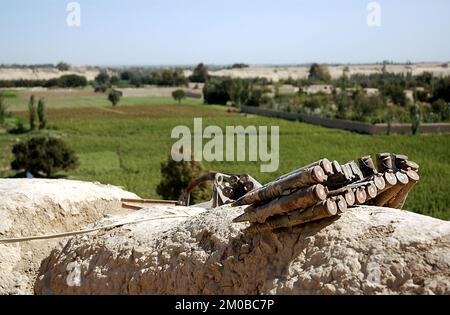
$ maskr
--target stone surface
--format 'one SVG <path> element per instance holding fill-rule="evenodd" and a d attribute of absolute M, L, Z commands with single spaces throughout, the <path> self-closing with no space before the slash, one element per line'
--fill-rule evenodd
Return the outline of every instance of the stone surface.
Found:
<path fill-rule="evenodd" d="M 248 223 L 232 224 L 232 219 L 242 213 L 242 208 L 230 208 L 224 207 L 205 212 L 191 208 L 160 207 L 142 210 L 129 216 L 112 218 L 98 224 L 108 224 L 115 221 L 156 217 L 162 214 L 179 213 L 186 211 L 195 216 L 186 218 L 166 219 L 139 223 L 70 238 L 43 261 L 35 286 L 35 293 L 40 294 L 450 294 L 450 223 L 405 211 L 384 208 L 366 207 L 353 208 L 339 217 L 271 233 L 249 236 L 241 233 Z"/>
<path fill-rule="evenodd" d="M 65 180 L 25 179 L 0 179 L 0 239 L 31 236 L 58 233 L 76 230 L 103 218 L 106 213 L 114 213 L 121 208 L 120 198 L 136 198 L 136 195 L 125 191 L 117 187 L 86 182 Z M 8 244 L 0 244 L 0 294 L 29 294 L 33 293 L 34 280 L 42 259 L 47 257 L 60 240 L 54 239 Z"/>

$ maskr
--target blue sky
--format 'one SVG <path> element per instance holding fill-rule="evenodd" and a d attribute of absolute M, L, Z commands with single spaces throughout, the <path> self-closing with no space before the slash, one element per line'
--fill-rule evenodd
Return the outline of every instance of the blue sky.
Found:
<path fill-rule="evenodd" d="M 384 60 L 405 61 L 450 61 L 450 0 L 380 0 L 381 12 L 381 27 L 369 27 L 366 21 L 368 13 L 366 7 L 370 0 L 149 0 L 77 0 L 81 7 L 81 28 L 68 27 L 66 23 L 66 5 L 74 0 L 2 0 L 0 8 L 0 63 L 53 63 L 62 60 L 79 65 L 135 65 L 194 64 L 201 61 L 212 64 L 243 62 L 254 64 L 292 64 L 313 62 L 342 63 L 376 62 Z"/>

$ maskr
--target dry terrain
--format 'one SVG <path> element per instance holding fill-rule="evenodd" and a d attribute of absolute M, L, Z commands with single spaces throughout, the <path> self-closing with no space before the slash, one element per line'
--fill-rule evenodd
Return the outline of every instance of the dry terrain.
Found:
<path fill-rule="evenodd" d="M 210 74 L 214 76 L 227 76 L 235 78 L 251 78 L 255 77 L 266 78 L 270 80 L 277 81 L 281 79 L 286 79 L 291 78 L 296 79 L 307 78 L 308 76 L 309 66 L 285 66 L 270 67 L 264 66 L 252 66 L 252 67 L 240 69 L 228 69 L 216 71 L 211 71 Z M 425 64 L 402 65 L 388 65 L 386 69 L 388 72 L 418 75 L 424 72 L 430 72 L 437 76 L 446 76 L 450 75 L 450 67 L 447 65 L 434 63 L 423 63 Z M 381 73 L 383 66 L 381 65 L 348 65 L 349 71 L 346 75 L 359 74 L 363 74 L 367 75 L 375 73 Z M 337 78 L 343 75 L 344 69 L 348 66 L 344 65 L 340 65 L 338 66 L 329 66 L 330 73 L 333 78 Z M 185 75 L 190 75 L 192 71 L 185 71 Z"/>
<path fill-rule="evenodd" d="M 74 74 L 86 77 L 88 81 L 89 80 L 93 80 L 99 73 L 99 69 L 94 69 L 84 67 L 74 68 L 68 71 L 60 71 L 55 68 L 37 68 L 33 69 L 25 68 L 0 68 L 0 80 L 17 80 L 21 79 L 30 80 L 47 80 L 59 77 L 63 75 Z"/>

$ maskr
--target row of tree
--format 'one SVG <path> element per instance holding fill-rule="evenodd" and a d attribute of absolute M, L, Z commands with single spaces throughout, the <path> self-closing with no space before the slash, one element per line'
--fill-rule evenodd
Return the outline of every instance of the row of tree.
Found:
<path fill-rule="evenodd" d="M 84 87 L 88 85 L 87 79 L 83 76 L 73 74 L 68 75 L 64 75 L 60 77 L 47 80 L 27 80 L 23 79 L 13 80 L 0 80 L 0 88 L 7 88 L 30 87 L 43 87 L 52 88 L 56 87 L 65 88 L 73 88 Z"/>

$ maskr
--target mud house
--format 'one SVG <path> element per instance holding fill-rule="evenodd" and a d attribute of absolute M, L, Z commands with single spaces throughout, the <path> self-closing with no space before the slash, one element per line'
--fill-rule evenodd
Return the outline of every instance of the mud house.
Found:
<path fill-rule="evenodd" d="M 379 89 L 375 88 L 364 88 L 363 90 L 366 95 L 369 96 L 378 96 L 380 94 Z"/>
<path fill-rule="evenodd" d="M 320 84 L 314 84 L 316 85 L 312 85 L 304 87 L 302 89 L 303 92 L 309 95 L 322 93 L 324 94 L 331 95 L 333 91 L 333 87 L 332 85 Z"/>

